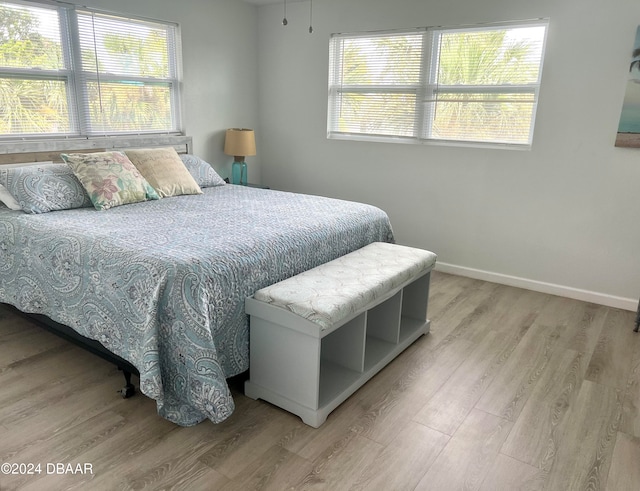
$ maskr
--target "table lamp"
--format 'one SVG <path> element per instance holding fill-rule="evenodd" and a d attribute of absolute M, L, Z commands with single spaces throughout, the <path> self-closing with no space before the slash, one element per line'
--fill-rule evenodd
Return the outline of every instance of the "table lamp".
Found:
<path fill-rule="evenodd" d="M 232 165 L 232 184 L 247 185 L 247 165 L 245 161 L 245 156 L 252 156 L 256 155 L 255 137 L 254 130 L 242 128 L 230 128 L 226 132 L 224 151 L 225 154 L 234 156 L 234 161 Z"/>

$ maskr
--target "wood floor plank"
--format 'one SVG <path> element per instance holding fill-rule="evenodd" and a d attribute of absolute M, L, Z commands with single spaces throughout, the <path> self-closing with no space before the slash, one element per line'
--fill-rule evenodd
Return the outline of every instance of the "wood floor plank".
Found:
<path fill-rule="evenodd" d="M 112 486 L 114 482 L 97 485 L 101 479 L 108 476 L 115 466 L 127 466 L 161 441 L 166 434 L 175 429 L 175 425 L 148 411 L 143 405 L 138 405 L 139 410 L 131 413 L 129 418 L 136 423 L 124 425 L 123 431 L 115 432 L 98 444 L 89 448 L 78 457 L 81 461 L 92 464 L 93 473 L 89 475 L 45 475 L 37 476 L 19 489 L 26 491 L 40 491 L 44 489 L 67 489 L 72 490 L 95 489 L 103 489 L 107 486 Z M 56 456 L 51 454 L 49 462 L 57 462 Z M 96 484 L 95 488 L 90 484 Z"/>
<path fill-rule="evenodd" d="M 208 442 L 216 435 L 211 427 L 199 429 L 194 427 L 184 428 L 174 427 L 158 440 L 154 446 L 141 453 L 137 459 L 121 464 L 118 468 L 102 472 L 91 481 L 91 487 L 110 486 L 114 489 L 156 489 L 160 487 L 167 489 L 177 488 L 188 489 L 199 489 L 193 487 L 199 482 L 203 482 L 205 478 L 208 483 L 209 489 L 218 489 L 231 481 L 227 477 L 199 461 L 198 457 L 207 450 Z"/>
<path fill-rule="evenodd" d="M 640 349 L 640 337 L 628 327 L 633 325 L 635 318 L 634 313 L 617 309 L 609 309 L 605 322 L 588 367 L 585 379 L 598 383 L 621 389 L 626 389 L 632 363 L 633 353 Z"/>
<path fill-rule="evenodd" d="M 185 485 L 181 482 L 169 487 L 165 487 L 164 483 L 161 483 L 162 488 L 154 487 L 150 489 L 154 490 L 159 489 L 179 490 L 183 489 L 194 490 L 215 490 L 220 489 L 229 482 L 227 478 L 221 475 L 213 469 L 207 467 L 208 471 L 200 473 L 196 476 L 189 476 Z M 132 487 L 128 489 L 134 490 L 141 489 L 139 488 Z"/>
<path fill-rule="evenodd" d="M 472 284 L 482 284 L 477 280 L 444 273 L 437 271 L 431 271 L 431 284 L 438 283 L 438 287 L 435 291 L 431 291 L 429 297 L 429 318 L 432 318 L 431 312 L 442 315 L 448 305 L 452 305 L 453 301 L 469 289 Z"/>
<path fill-rule="evenodd" d="M 222 438 L 216 438 L 209 448 L 199 456 L 198 460 L 233 480 L 255 465 L 256 461 L 288 432 L 292 424 L 299 424 L 298 417 L 274 407 L 270 406 L 247 412 L 245 416 L 245 421 L 232 432 L 225 432 Z"/>
<path fill-rule="evenodd" d="M 490 328 L 495 331 L 500 332 L 506 335 L 513 335 L 514 328 L 527 329 L 536 322 L 540 314 L 546 306 L 549 301 L 550 297 L 542 293 L 502 286 L 507 289 L 503 296 L 502 294 L 496 306 L 492 309 L 492 315 L 490 321 Z"/>
<path fill-rule="evenodd" d="M 39 331 L 38 327 L 33 325 L 33 322 L 18 311 L 12 307 L 4 305 L 0 309 L 0 322 L 4 326 L 0 334 L 0 342 L 10 339 L 16 334 L 32 331 Z"/>
<path fill-rule="evenodd" d="M 509 420 L 515 421 L 535 386 L 549 365 L 549 361 L 553 352 L 557 347 L 560 328 L 545 328 L 539 325 L 535 325 L 526 332 L 524 336 L 476 405 L 477 408 Z"/>
<path fill-rule="evenodd" d="M 245 489 L 353 489 L 506 490 L 639 489 L 640 387 L 640 335 L 632 333 L 634 313 L 443 273 L 433 272 L 429 313 L 433 328 L 334 411 L 320 428 L 314 429 L 280 408 L 243 396 L 241 379 L 231 383 L 237 410 L 219 426 L 206 421 L 191 428 L 180 428 L 157 416 L 155 402 L 141 395 L 124 401 L 114 392 L 122 386 L 122 375 L 110 364 L 52 336 L 8 307 L 0 305 L 0 462 L 89 462 L 94 467 L 92 476 L 0 476 L 0 489 L 32 490 L 53 489 L 222 489 L 226 491 Z M 432 425 L 450 432 L 450 436 L 418 422 L 416 416 L 431 402 L 433 411 Z M 433 401 L 442 401 L 441 414 Z"/>
<path fill-rule="evenodd" d="M 18 401 L 27 401 L 32 409 L 36 404 L 33 398 L 34 393 L 38 394 L 41 400 L 47 392 L 53 397 L 57 394 L 63 393 L 66 389 L 70 392 L 76 388 L 106 377 L 112 377 L 116 375 L 115 367 L 101 360 L 95 360 L 96 356 L 68 343 L 63 345 L 14 362 L 7 366 L 4 370 L 0 370 L 0 385 L 5 388 L 0 394 L 0 408 L 5 408 L 5 415 L 12 411 L 9 407 L 13 405 Z M 86 374 L 85 363 L 94 363 L 94 369 L 91 374 Z M 114 379 L 114 391 L 122 383 Z M 56 370 L 51 370 L 52 365 Z M 19 384 L 18 380 L 24 381 Z"/>
<path fill-rule="evenodd" d="M 620 431 L 632 436 L 640 437 L 640 350 L 635 350 L 633 354 L 632 365 L 628 379 L 624 397 L 622 419 L 621 417 Z"/>
<path fill-rule="evenodd" d="M 416 486 L 450 439 L 448 436 L 417 423 L 412 422 L 407 425 L 382 451 L 378 456 L 362 474 L 360 480 L 356 482 L 350 491 L 387 490 L 401 491 L 403 490 L 412 491 Z M 379 471 L 386 468 L 385 472 Z"/>
<path fill-rule="evenodd" d="M 215 488 L 220 491 L 268 490 L 279 491 L 286 489 L 294 489 L 294 486 L 312 472 L 313 468 L 312 463 L 287 450 L 281 446 L 275 445 L 264 453 L 259 462 L 240 477 L 223 486 Z"/>
<path fill-rule="evenodd" d="M 489 330 L 484 339 L 453 373 L 444 386 L 416 413 L 413 420 L 424 425 L 448 435 L 452 435 L 464 420 L 480 397 L 491 379 L 490 368 L 504 345 L 498 333 Z"/>
<path fill-rule="evenodd" d="M 279 445 L 309 461 L 314 461 L 329 447 L 336 445 L 343 439 L 345 434 L 350 434 L 353 427 L 363 415 L 363 409 L 357 397 L 352 396 L 333 412 L 322 426 L 322 432 L 303 424 L 292 425 L 288 432 L 277 441 Z"/>
<path fill-rule="evenodd" d="M 483 281 L 443 273 L 436 271 L 432 271 L 431 275 L 431 286 L 438 284 L 438 288 L 430 288 L 429 296 L 428 317 L 432 320 L 434 324 L 441 324 L 440 320 L 446 316 L 450 316 L 455 319 L 455 314 L 459 318 L 467 314 L 474 309 L 479 299 L 485 298 L 486 294 L 496 287 L 491 284 L 487 286 Z M 470 308 L 465 311 L 466 313 L 461 312 L 454 314 L 460 310 L 464 303 Z M 432 297 L 435 299 L 433 303 L 431 301 Z"/>
<path fill-rule="evenodd" d="M 471 354 L 474 348 L 472 343 L 462 338 L 455 338 L 438 346 L 435 350 L 425 353 L 422 359 L 418 358 L 406 364 L 406 371 L 390 386 L 372 384 L 364 388 L 360 402 L 366 409 L 354 425 L 358 432 L 375 441 L 385 445 L 395 438 L 398 430 L 409 424 L 429 399 L 447 385 L 450 378 Z"/>
<path fill-rule="evenodd" d="M 576 399 L 581 386 L 587 363 L 583 354 L 568 350 L 555 350 L 549 362 L 549 366 L 536 385 L 515 423 L 501 451 L 505 454 L 523 462 L 542 469 L 548 469 L 552 463 L 561 439 L 560 425 L 565 420 L 566 414 Z"/>
<path fill-rule="evenodd" d="M 460 428 L 448 443 L 416 487 L 416 491 L 423 490 L 445 490 L 449 491 L 462 490 L 478 490 L 497 457 L 499 450 L 514 423 L 478 410 L 474 409 L 465 420 Z"/>
<path fill-rule="evenodd" d="M 440 310 L 432 309 L 427 310 L 431 323 L 430 342 L 437 345 L 443 340 L 449 338 L 454 333 L 455 338 L 473 331 L 472 326 L 482 319 L 488 317 L 486 314 L 495 302 L 496 298 L 500 298 L 500 294 L 508 291 L 493 283 L 486 283 L 475 280 L 469 287 L 460 293 Z"/>
<path fill-rule="evenodd" d="M 69 343 L 52 334 L 40 331 L 34 328 L 20 332 L 15 332 L 5 335 L 0 343 L 0 367 L 4 367 L 23 359 L 30 357 L 49 350 L 64 346 Z"/>
<path fill-rule="evenodd" d="M 620 390 L 584 380 L 575 403 L 570 409 L 562 429 L 563 435 L 553 462 L 545 488 L 550 491 L 561 490 L 572 491 L 605 489 L 608 474 L 613 454 L 622 406 L 622 394 Z"/>
<path fill-rule="evenodd" d="M 492 331 L 487 332 L 485 338 L 478 344 L 476 348 L 455 371 L 444 386 L 435 394 L 429 400 L 413 419 L 418 422 L 449 435 L 453 434 L 476 404 L 501 368 L 511 355 L 527 331 L 518 329 L 508 336 Z"/>
<path fill-rule="evenodd" d="M 18 450 L 2 457 L 3 462 L 30 463 L 41 463 L 42 471 L 46 473 L 46 464 L 60 462 L 68 463 L 84 461 L 84 453 L 93 447 L 108 439 L 112 435 L 122 429 L 126 424 L 126 419 L 110 411 L 105 411 L 82 423 L 62 429 L 49 435 L 42 433 L 43 437 L 31 442 L 24 441 L 25 445 Z M 0 483 L 9 488 L 18 488 L 25 485 L 37 477 L 24 474 L 22 475 L 5 476 L 4 482 L 0 477 Z M 26 440 L 29 436 L 26 431 L 24 435 Z"/>
<path fill-rule="evenodd" d="M 480 487 L 480 491 L 539 491 L 543 489 L 546 475 L 539 469 L 507 456 L 500 454 Z"/>
<path fill-rule="evenodd" d="M 606 491 L 636 491 L 640 489 L 640 438 L 624 434 L 619 432 L 617 436 L 610 468 L 608 473 Z"/>
<path fill-rule="evenodd" d="M 322 490 L 341 489 L 349 489 L 361 479 L 363 473 L 378 456 L 384 447 L 379 444 L 359 435 L 354 431 L 349 431 L 342 440 L 329 447 L 313 462 L 313 469 L 292 487 L 297 491 L 302 491 L 312 489 Z"/>
<path fill-rule="evenodd" d="M 3 432 L 0 450 L 0 460 L 4 462 L 9 458 L 26 451 L 31 447 L 39 445 L 43 438 L 49 436 L 62 429 L 81 424 L 108 409 L 119 402 L 114 397 L 115 391 L 112 391 L 113 382 L 107 378 L 100 382 L 95 382 L 71 393 L 47 405 L 45 399 L 44 406 L 38 406 L 40 410 L 30 410 L 27 402 L 23 411 L 16 413 L 10 413 L 9 417 L 4 419 L 2 425 L 7 429 Z M 70 412 L 70 407 L 75 409 Z"/>
<path fill-rule="evenodd" d="M 555 318 L 555 322 L 551 320 L 550 325 L 559 325 L 563 327 L 559 341 L 564 347 L 586 355 L 591 356 L 594 351 L 608 315 L 608 309 L 589 303 L 577 302 L 573 300 L 560 297 L 554 297 L 554 300 L 560 299 L 569 306 L 566 314 L 556 311 L 552 311 L 551 315 Z"/>
<path fill-rule="evenodd" d="M 609 309 L 604 307 L 559 296 L 550 296 L 548 301 L 539 313 L 536 323 L 542 326 L 560 328 L 560 337 L 557 343 L 564 347 L 590 356 L 593 352 Z"/>

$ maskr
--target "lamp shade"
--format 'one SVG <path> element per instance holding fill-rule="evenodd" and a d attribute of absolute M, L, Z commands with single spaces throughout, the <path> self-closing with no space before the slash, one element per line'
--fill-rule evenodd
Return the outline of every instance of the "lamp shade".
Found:
<path fill-rule="evenodd" d="M 224 153 L 228 155 L 237 156 L 251 156 L 256 155 L 255 136 L 254 130 L 248 129 L 233 128 L 227 130 L 225 140 Z"/>

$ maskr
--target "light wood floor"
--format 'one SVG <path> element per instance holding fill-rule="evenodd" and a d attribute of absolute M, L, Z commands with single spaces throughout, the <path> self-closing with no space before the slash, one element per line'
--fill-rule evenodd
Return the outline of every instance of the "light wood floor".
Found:
<path fill-rule="evenodd" d="M 243 397 L 240 386 L 235 389 L 236 412 L 220 426 L 205 422 L 191 428 L 180 428 L 156 416 L 155 403 L 142 395 L 124 401 L 114 392 L 122 386 L 122 376 L 112 366 L 38 328 L 6 307 L 0 307 L 0 463 L 41 463 L 42 475 L 0 477 L 0 490 L 114 489 L 247 490 L 255 489 L 388 490 L 598 490 L 640 490 L 640 335 L 632 332 L 634 313 L 455 276 L 433 273 L 429 313 L 433 329 L 337 409 L 320 429 L 307 428 L 299 419 L 271 405 Z M 93 474 L 46 475 L 46 463 L 91 464 Z"/>

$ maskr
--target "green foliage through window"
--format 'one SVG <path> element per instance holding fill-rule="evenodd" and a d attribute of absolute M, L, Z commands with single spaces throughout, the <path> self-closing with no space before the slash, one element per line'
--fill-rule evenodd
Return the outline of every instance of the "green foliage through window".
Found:
<path fill-rule="evenodd" d="M 402 32 L 332 35 L 330 58 L 328 133 L 330 137 L 415 141 L 441 140 L 530 146 L 541 75 L 542 60 L 547 21 L 532 23 L 512 23 L 499 26 L 443 29 L 425 29 Z"/>
<path fill-rule="evenodd" d="M 177 27 L 170 24 L 114 16 L 72 7 L 57 7 L 35 3 L 31 6 L 9 2 L 0 2 L 0 137 L 55 135 L 103 135 L 116 133 L 179 132 L 179 80 L 177 70 Z M 77 30 L 65 26 L 77 25 Z"/>

